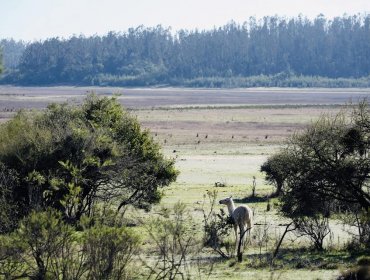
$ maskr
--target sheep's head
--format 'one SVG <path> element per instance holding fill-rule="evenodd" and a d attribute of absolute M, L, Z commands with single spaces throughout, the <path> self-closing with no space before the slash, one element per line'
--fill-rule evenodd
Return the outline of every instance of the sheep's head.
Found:
<path fill-rule="evenodd" d="M 219 201 L 219 205 L 220 204 L 228 205 L 232 203 L 232 198 L 230 197 L 223 199 Z"/>

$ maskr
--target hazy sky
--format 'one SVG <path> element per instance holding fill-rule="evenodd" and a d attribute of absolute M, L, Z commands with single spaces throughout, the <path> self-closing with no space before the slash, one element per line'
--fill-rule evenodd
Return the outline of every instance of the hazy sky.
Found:
<path fill-rule="evenodd" d="M 105 34 L 109 31 L 123 31 L 139 25 L 154 26 L 161 24 L 166 27 L 172 26 L 173 30 L 183 29 L 209 29 L 215 26 L 221 26 L 232 20 L 242 23 L 251 16 L 262 17 L 266 15 L 277 15 L 291 17 L 301 13 L 312 18 L 322 13 L 329 18 L 345 14 L 370 13 L 370 0 L 233 0 L 109 0 L 0 0 L 0 38 L 11 38 L 27 40 L 35 40 L 58 36 L 67 38 L 74 34 L 97 35 Z"/>

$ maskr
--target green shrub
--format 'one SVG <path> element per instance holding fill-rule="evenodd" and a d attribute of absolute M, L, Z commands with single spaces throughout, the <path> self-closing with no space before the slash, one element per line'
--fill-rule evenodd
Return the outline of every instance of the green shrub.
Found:
<path fill-rule="evenodd" d="M 122 227 L 111 227 L 98 225 L 86 230 L 83 235 L 83 250 L 86 255 L 87 274 L 87 278 L 92 280 L 109 279 L 130 279 L 130 274 L 129 265 L 137 253 L 140 239 L 138 237 L 132 230 Z"/>

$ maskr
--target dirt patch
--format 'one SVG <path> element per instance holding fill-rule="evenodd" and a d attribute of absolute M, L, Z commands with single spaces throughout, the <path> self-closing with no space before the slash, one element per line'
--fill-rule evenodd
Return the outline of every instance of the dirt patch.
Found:
<path fill-rule="evenodd" d="M 198 145 L 222 143 L 240 143 L 240 145 L 254 143 L 266 144 L 281 143 L 290 135 L 305 128 L 308 124 L 317 119 L 324 113 L 331 114 L 336 114 L 341 108 L 327 108 L 307 107 L 305 108 L 266 108 L 252 109 L 248 108 L 242 109 L 225 108 L 211 109 L 181 109 L 143 110 L 133 111 L 144 126 L 152 131 L 153 137 L 165 146 L 191 145 Z"/>

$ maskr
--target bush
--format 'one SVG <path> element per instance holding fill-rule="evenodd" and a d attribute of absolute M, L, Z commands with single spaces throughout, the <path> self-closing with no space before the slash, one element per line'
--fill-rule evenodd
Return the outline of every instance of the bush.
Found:
<path fill-rule="evenodd" d="M 230 235 L 233 224 L 232 218 L 222 209 L 220 209 L 220 213 L 216 213 L 214 208 L 216 203 L 217 195 L 218 191 L 208 191 L 204 198 L 208 198 L 209 204 L 211 208 L 207 211 L 203 206 L 202 213 L 203 211 L 204 235 L 203 240 L 204 246 L 212 248 L 217 254 L 226 259 L 230 258 L 233 253 L 234 248 L 234 244 L 227 239 Z"/>
<path fill-rule="evenodd" d="M 121 228 L 96 225 L 84 232 L 83 250 L 86 256 L 87 278 L 92 280 L 109 279 L 130 279 L 130 274 L 129 265 L 133 258 L 138 253 L 139 238 L 132 230 L 122 227 Z"/>
<path fill-rule="evenodd" d="M 326 236 L 330 234 L 329 221 L 328 217 L 324 217 L 319 215 L 316 215 L 312 217 L 303 217 L 293 218 L 293 222 L 297 232 L 301 236 L 307 236 L 312 242 L 313 246 L 316 250 L 320 251 L 324 250 L 323 244 Z"/>
<path fill-rule="evenodd" d="M 17 277 L 25 277 L 29 275 L 29 269 L 22 261 L 22 257 L 25 251 L 24 243 L 19 242 L 19 239 L 12 235 L 0 235 L 0 279 L 17 279 Z"/>
<path fill-rule="evenodd" d="M 101 98 L 91 94 L 80 107 L 75 106 L 51 104 L 44 112 L 20 112 L 10 121 L 0 126 L 0 163 L 13 173 L 3 172 L 9 181 L 14 173 L 17 179 L 11 184 L 7 184 L 9 195 L 10 205 L 17 205 L 19 210 L 14 220 L 19 219 L 34 210 L 38 211 L 51 207 L 60 211 L 65 221 L 72 224 L 77 223 L 81 216 L 91 214 L 92 206 L 99 201 L 115 203 L 120 210 L 129 205 L 148 209 L 152 204 L 160 201 L 159 188 L 166 186 L 176 179 L 177 173 L 174 167 L 174 161 L 165 159 L 161 153 L 159 145 L 155 143 L 147 130 L 142 130 L 137 119 L 129 115 L 114 98 Z M 6 192 L 0 178 L 0 194 Z"/>
<path fill-rule="evenodd" d="M 147 279 L 191 279 L 193 278 L 190 270 L 191 260 L 196 260 L 199 256 L 200 250 L 201 248 L 199 240 L 197 237 L 197 229 L 196 225 L 193 225 L 193 221 L 184 204 L 180 203 L 176 203 L 172 209 L 162 209 L 161 216 L 153 220 L 147 225 L 145 226 L 150 238 L 150 242 L 153 242 L 155 247 L 156 257 L 154 264 L 149 262 L 144 262 L 145 266 L 151 271 Z"/>
<path fill-rule="evenodd" d="M 82 273 L 76 273 L 70 269 L 76 265 L 75 237 L 73 229 L 61 220 L 61 215 L 54 210 L 49 209 L 44 212 L 33 212 L 21 221 L 18 229 L 13 233 L 7 236 L 3 235 L 1 239 L 0 273 L 7 279 L 14 279 L 22 277 L 28 277 L 32 279 L 73 279 Z"/>
<path fill-rule="evenodd" d="M 130 266 L 133 256 L 138 251 L 139 239 L 133 231 L 124 227 L 111 227 L 98 224 L 82 232 L 76 232 L 71 226 L 64 223 L 61 218 L 61 214 L 52 209 L 42 212 L 33 212 L 21 221 L 19 229 L 10 235 L 0 237 L 0 274 L 7 279 L 26 277 L 33 279 L 61 279 L 65 280 L 76 279 L 126 279 L 131 276 Z"/>

